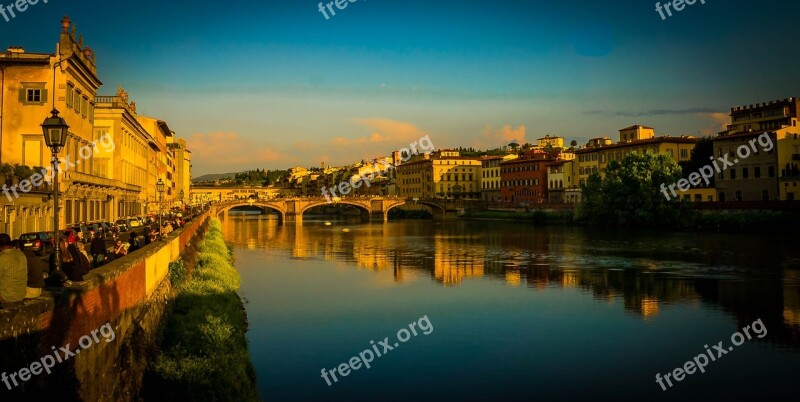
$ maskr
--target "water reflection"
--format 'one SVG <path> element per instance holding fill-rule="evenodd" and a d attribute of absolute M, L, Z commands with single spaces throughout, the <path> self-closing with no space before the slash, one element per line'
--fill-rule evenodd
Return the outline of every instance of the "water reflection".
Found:
<path fill-rule="evenodd" d="M 641 232 L 634 234 L 591 231 L 587 229 L 555 227 L 539 228 L 511 223 L 450 221 L 442 223 L 423 221 L 392 222 L 383 224 L 361 224 L 356 221 L 335 221 L 329 227 L 321 220 L 307 219 L 303 225 L 280 225 L 275 217 L 252 216 L 226 216 L 223 221 L 226 240 L 239 247 L 303 259 L 347 262 L 360 269 L 390 274 L 391 281 L 400 284 L 426 276 L 445 287 L 456 287 L 474 279 L 501 281 L 510 287 L 526 287 L 535 292 L 551 288 L 577 289 L 601 303 L 621 300 L 625 312 L 645 320 L 655 319 L 666 305 L 696 306 L 723 311 L 731 315 L 741 327 L 761 318 L 771 332 L 765 340 L 793 347 L 800 345 L 800 251 L 787 240 L 779 237 L 767 238 L 701 233 L 670 234 Z"/>

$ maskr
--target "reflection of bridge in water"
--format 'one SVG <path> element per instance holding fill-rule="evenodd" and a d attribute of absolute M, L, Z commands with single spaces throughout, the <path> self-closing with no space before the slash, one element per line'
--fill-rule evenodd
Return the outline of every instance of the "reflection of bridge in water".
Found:
<path fill-rule="evenodd" d="M 405 205 L 422 205 L 431 210 L 434 219 L 442 219 L 454 216 L 460 205 L 457 201 L 436 199 L 432 200 L 406 199 L 394 197 L 347 197 L 330 201 L 323 197 L 306 197 L 300 198 L 250 199 L 226 201 L 213 205 L 216 214 L 222 214 L 234 208 L 248 206 L 256 207 L 277 212 L 281 222 L 289 222 L 302 223 L 304 213 L 316 207 L 346 205 L 360 210 L 362 221 L 387 221 L 389 210 Z"/>

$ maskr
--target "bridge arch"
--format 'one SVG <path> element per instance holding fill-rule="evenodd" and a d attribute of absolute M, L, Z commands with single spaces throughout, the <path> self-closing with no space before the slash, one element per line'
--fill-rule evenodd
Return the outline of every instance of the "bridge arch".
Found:
<path fill-rule="evenodd" d="M 299 213 L 301 215 L 313 208 L 322 206 L 341 205 L 346 205 L 354 207 L 361 211 L 361 215 L 363 220 L 369 220 L 371 212 L 372 212 L 368 205 L 362 202 L 346 200 L 340 200 L 335 203 L 327 202 L 327 200 L 323 201 L 312 202 L 307 204 L 303 206 Z"/>
<path fill-rule="evenodd" d="M 280 218 L 280 222 L 284 222 L 286 218 L 286 211 L 278 205 L 272 204 L 273 203 L 259 202 L 250 203 L 248 202 L 233 202 L 219 207 L 217 211 L 217 215 L 222 215 L 226 213 L 230 210 L 237 207 L 250 206 L 258 207 L 264 209 L 270 210 L 278 212 Z"/>

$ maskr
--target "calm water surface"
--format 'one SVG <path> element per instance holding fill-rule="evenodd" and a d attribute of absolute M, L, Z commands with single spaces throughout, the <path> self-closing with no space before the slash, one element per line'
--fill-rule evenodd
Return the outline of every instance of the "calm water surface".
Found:
<path fill-rule="evenodd" d="M 227 240 L 234 244 L 250 325 L 249 342 L 262 396 L 266 401 L 550 401 L 771 400 L 796 398 L 800 356 L 800 250 L 796 239 L 739 235 L 594 231 L 582 228 L 538 227 L 505 222 L 411 221 L 370 224 L 334 220 L 331 226 L 307 217 L 303 225 L 280 226 L 273 217 L 227 215 L 223 220 Z M 722 340 L 727 350 L 732 334 L 760 318 L 768 332 L 762 339 L 755 337 L 682 381 L 665 391 L 655 382 L 655 373 L 668 373 Z M 429 335 L 418 334 L 392 351 L 329 386 L 321 376 L 321 368 L 333 369 L 387 336 L 395 343 L 397 331 L 426 315 L 434 328 Z"/>

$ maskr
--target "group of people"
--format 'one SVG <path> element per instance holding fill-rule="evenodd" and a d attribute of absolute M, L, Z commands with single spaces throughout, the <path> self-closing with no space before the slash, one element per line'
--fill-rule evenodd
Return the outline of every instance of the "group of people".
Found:
<path fill-rule="evenodd" d="M 27 298 L 39 297 L 48 279 L 54 283 L 66 281 L 83 281 L 84 276 L 92 270 L 159 240 L 159 231 L 154 228 L 147 226 L 139 233 L 132 231 L 127 242 L 115 238 L 113 246 L 109 249 L 102 232 L 95 233 L 88 247 L 79 239 L 72 240 L 66 236 L 59 237 L 59 246 L 58 251 L 60 272 L 55 271 L 55 251 L 49 255 L 49 265 L 43 247 L 37 250 L 25 249 L 18 240 L 12 240 L 8 234 L 0 233 L 0 304 L 17 302 Z M 161 231 L 165 235 L 184 225 L 185 221 L 178 217 L 164 222 Z"/>

